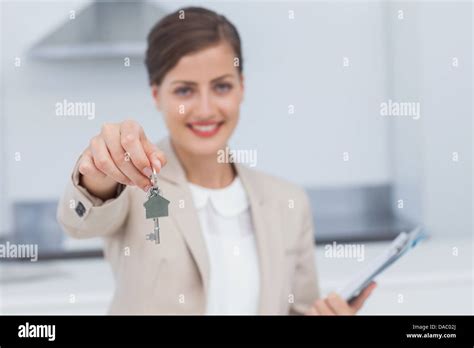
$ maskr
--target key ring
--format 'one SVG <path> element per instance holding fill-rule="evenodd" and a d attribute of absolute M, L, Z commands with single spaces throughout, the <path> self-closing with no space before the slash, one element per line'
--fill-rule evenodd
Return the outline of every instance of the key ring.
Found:
<path fill-rule="evenodd" d="M 153 185 L 153 188 L 158 188 L 157 181 L 157 174 L 155 169 L 153 166 L 153 172 L 151 176 L 151 180 Z"/>
<path fill-rule="evenodd" d="M 156 170 L 157 169 L 153 168 L 153 172 L 150 176 L 150 179 L 153 186 L 151 188 L 149 194 L 149 196 L 153 195 L 153 193 L 161 194 L 160 190 L 158 186 L 158 183 Z"/>

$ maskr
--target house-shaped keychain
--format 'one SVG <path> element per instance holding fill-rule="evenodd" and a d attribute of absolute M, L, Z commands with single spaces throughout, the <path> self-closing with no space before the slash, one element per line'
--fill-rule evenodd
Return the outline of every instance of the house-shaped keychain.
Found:
<path fill-rule="evenodd" d="M 146 214 L 146 219 L 153 219 L 161 217 L 168 216 L 168 205 L 171 202 L 159 194 L 154 194 L 149 197 L 147 201 L 143 204 L 145 208 Z"/>
<path fill-rule="evenodd" d="M 155 169 L 153 169 L 153 173 L 151 179 L 153 185 L 150 189 L 147 201 L 144 203 L 146 219 L 153 219 L 154 223 L 154 228 L 153 233 L 147 234 L 147 240 L 155 241 L 156 245 L 160 243 L 160 237 L 159 218 L 161 217 L 168 216 L 168 205 L 171 202 L 162 196 L 161 196 L 159 188 L 157 182 L 157 177 Z"/>

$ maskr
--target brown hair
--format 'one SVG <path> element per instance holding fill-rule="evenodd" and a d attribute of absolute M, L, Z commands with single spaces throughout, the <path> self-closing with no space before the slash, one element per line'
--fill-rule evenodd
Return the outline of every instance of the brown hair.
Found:
<path fill-rule="evenodd" d="M 147 37 L 148 47 L 146 53 L 145 63 L 148 73 L 150 85 L 155 84 L 159 85 L 162 81 L 166 73 L 174 67 L 183 56 L 220 43 L 220 42 L 225 41 L 229 43 L 233 49 L 238 60 L 238 70 L 242 74 L 243 66 L 240 37 L 235 26 L 222 15 L 210 10 L 200 7 L 186 7 L 177 10 L 161 19 L 151 30 Z"/>

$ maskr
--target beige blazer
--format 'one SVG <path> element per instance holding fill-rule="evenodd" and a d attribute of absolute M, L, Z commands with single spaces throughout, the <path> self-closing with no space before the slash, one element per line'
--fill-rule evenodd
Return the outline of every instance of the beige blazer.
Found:
<path fill-rule="evenodd" d="M 167 155 L 168 163 L 159 174 L 159 185 L 163 195 L 170 201 L 168 217 L 160 218 L 160 245 L 145 239 L 147 234 L 153 231 L 153 221 L 145 219 L 144 203 L 147 194 L 135 187 L 123 187 L 117 198 L 103 201 L 91 195 L 82 187 L 78 185 L 79 175 L 76 164 L 70 181 L 59 203 L 57 217 L 59 222 L 67 233 L 76 238 L 104 237 L 105 241 L 104 253 L 112 268 L 115 282 L 115 292 L 109 310 L 110 314 L 205 314 L 210 270 L 208 256 L 198 217 L 183 170 L 167 137 L 157 145 Z M 313 226 L 311 210 L 306 193 L 301 189 L 285 181 L 256 171 L 240 164 L 236 164 L 236 171 L 242 182 L 249 198 L 253 223 L 257 244 L 260 277 L 259 314 L 302 314 L 319 295 L 315 263 Z"/>

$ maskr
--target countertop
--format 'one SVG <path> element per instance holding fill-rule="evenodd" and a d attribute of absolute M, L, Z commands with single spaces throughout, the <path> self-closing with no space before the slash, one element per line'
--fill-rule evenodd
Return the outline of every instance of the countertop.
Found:
<path fill-rule="evenodd" d="M 464 238 L 433 238 L 425 241 L 391 267 L 378 278 L 378 286 L 359 314 L 473 314 L 474 293 L 473 282 L 473 244 L 472 237 Z M 5 314 L 105 314 L 113 292 L 113 280 L 109 265 L 102 259 L 63 260 L 32 263 L 28 262 L 0 262 L 0 313 Z M 316 247 L 315 259 L 323 295 L 343 285 L 362 267 L 387 246 L 390 242 L 372 242 L 364 245 L 364 260 L 359 261 L 355 258 L 346 258 L 328 257 L 325 244 Z"/>

